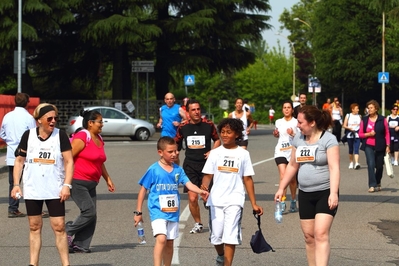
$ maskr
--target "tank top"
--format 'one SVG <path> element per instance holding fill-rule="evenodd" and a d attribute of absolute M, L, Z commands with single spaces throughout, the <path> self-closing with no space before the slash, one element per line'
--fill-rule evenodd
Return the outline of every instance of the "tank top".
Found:
<path fill-rule="evenodd" d="M 234 110 L 232 113 L 232 118 L 240 119 L 243 123 L 243 125 L 244 129 L 242 133 L 243 133 L 243 139 L 244 141 L 248 139 L 247 130 L 246 131 L 247 127 L 247 123 L 248 123 L 245 109 L 243 109 L 243 113 L 241 117 L 239 118 L 236 117 L 236 114 Z"/>

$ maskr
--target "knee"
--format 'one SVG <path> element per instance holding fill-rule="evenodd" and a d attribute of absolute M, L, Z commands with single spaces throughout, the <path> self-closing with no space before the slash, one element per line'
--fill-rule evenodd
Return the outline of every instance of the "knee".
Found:
<path fill-rule="evenodd" d="M 195 193 L 189 193 L 189 201 L 190 205 L 194 205 L 194 206 L 198 205 L 198 195 Z"/>
<path fill-rule="evenodd" d="M 314 245 L 315 241 L 315 236 L 312 234 L 306 234 L 305 232 L 304 237 L 305 243 L 308 245 Z"/>
<path fill-rule="evenodd" d="M 32 221 L 29 225 L 31 233 L 32 232 L 40 232 L 42 228 L 42 224 L 43 226 L 42 222 L 36 222 L 32 223 Z"/>

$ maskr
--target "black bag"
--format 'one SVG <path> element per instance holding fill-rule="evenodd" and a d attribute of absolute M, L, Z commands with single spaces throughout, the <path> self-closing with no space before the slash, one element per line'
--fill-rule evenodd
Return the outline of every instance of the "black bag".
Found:
<path fill-rule="evenodd" d="M 257 212 L 254 212 L 254 217 L 257 219 L 258 231 L 256 231 L 254 235 L 252 235 L 250 243 L 253 252 L 259 254 L 263 252 L 267 252 L 271 250 L 274 252 L 276 251 L 267 243 L 262 233 L 260 226 L 260 216 L 255 213 Z"/>

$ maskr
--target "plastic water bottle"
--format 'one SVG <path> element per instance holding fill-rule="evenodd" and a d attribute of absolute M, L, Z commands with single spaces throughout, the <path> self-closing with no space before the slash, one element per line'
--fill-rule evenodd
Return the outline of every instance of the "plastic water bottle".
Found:
<path fill-rule="evenodd" d="M 282 212 L 282 206 L 280 201 L 278 200 L 277 199 L 275 206 L 275 219 L 276 223 L 282 223 L 283 219 Z"/>
<path fill-rule="evenodd" d="M 137 225 L 138 239 L 138 243 L 141 244 L 146 244 L 146 241 L 143 225 L 144 224 L 140 221 Z"/>

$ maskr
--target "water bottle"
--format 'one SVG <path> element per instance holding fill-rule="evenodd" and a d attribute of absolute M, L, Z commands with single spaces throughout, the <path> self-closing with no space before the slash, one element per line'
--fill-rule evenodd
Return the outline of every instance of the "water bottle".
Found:
<path fill-rule="evenodd" d="M 146 240 L 144 230 L 142 221 L 140 221 L 137 225 L 138 239 L 138 243 L 141 244 L 146 244 Z"/>
<path fill-rule="evenodd" d="M 282 213 L 282 206 L 280 201 L 278 200 L 277 199 L 275 206 L 275 219 L 276 223 L 282 223 L 283 218 Z"/>

